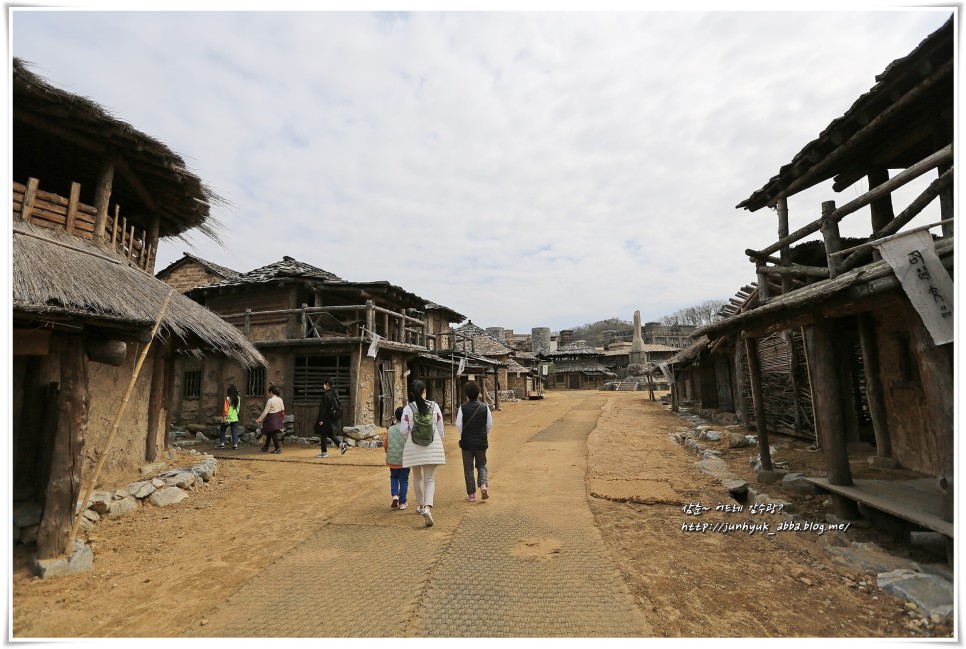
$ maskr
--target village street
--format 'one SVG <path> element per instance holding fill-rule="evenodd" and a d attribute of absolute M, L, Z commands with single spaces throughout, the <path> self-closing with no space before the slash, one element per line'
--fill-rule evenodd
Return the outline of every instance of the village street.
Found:
<path fill-rule="evenodd" d="M 711 511 L 698 519 L 681 511 L 688 503 L 733 503 L 717 480 L 695 468 L 695 458 L 668 439 L 670 433 L 688 429 L 688 423 L 642 392 L 547 392 L 545 400 L 509 402 L 495 413 L 489 455 L 491 498 L 477 503 L 466 503 L 456 428 L 447 426 L 447 464 L 438 473 L 434 528 L 426 528 L 414 505 L 405 511 L 391 510 L 383 449 L 355 448 L 319 461 L 314 447 L 286 446 L 280 455 L 262 454 L 250 446 L 240 452 L 220 451 L 216 478 L 180 504 L 167 508 L 145 507 L 128 517 L 98 523 L 91 536 L 95 556 L 93 572 L 44 581 L 29 575 L 25 552 L 16 552 L 13 579 L 13 637 L 507 637 L 586 636 L 607 637 L 907 637 L 904 602 L 882 592 L 827 560 L 817 535 L 685 532 L 682 523 L 779 519 Z"/>

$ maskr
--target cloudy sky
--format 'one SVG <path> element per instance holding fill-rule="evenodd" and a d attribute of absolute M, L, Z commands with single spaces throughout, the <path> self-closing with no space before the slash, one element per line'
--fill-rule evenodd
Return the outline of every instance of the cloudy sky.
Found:
<path fill-rule="evenodd" d="M 216 209 L 224 246 L 200 235 L 161 245 L 158 270 L 189 252 L 242 272 L 291 256 L 353 281 L 385 280 L 460 312 L 478 324 L 528 332 L 533 327 L 567 328 L 614 316 L 629 320 L 638 308 L 646 322 L 708 299 L 727 299 L 755 276 L 743 250 L 763 247 L 777 240 L 777 218 L 768 208 L 753 213 L 734 209 L 875 83 L 874 77 L 944 23 L 954 10 L 928 8 L 807 12 L 697 11 L 296 12 L 12 10 L 9 50 L 52 84 L 95 100 L 119 118 L 166 143 L 231 206 Z M 790 200 L 792 230 L 818 217 L 822 200 L 848 201 L 862 189 L 856 186 L 837 195 L 827 185 Z"/>

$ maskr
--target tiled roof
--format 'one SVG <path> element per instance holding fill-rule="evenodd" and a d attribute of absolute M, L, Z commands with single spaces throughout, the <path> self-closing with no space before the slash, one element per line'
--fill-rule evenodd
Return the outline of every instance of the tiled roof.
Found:
<path fill-rule="evenodd" d="M 283 278 L 302 278 L 319 279 L 325 281 L 343 281 L 339 277 L 329 272 L 299 261 L 286 255 L 282 260 L 224 280 L 211 285 L 205 288 L 218 288 L 228 286 L 234 286 L 263 283 Z"/>
<path fill-rule="evenodd" d="M 585 341 L 577 341 L 567 344 L 546 355 L 551 358 L 557 358 L 578 357 L 587 356 L 596 358 L 602 356 L 603 352 L 598 351 L 594 348 L 589 346 Z"/>
<path fill-rule="evenodd" d="M 470 321 L 454 330 L 463 337 L 456 336 L 456 349 L 460 350 L 464 348 L 475 351 L 475 353 L 487 356 L 500 356 L 509 355 L 513 350 Z"/>

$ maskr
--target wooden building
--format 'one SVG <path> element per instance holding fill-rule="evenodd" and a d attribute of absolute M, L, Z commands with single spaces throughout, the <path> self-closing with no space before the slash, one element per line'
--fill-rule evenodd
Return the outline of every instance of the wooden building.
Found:
<path fill-rule="evenodd" d="M 193 227 L 210 232 L 209 203 L 214 197 L 171 149 L 108 114 L 94 102 L 52 87 L 16 59 L 13 64 L 12 363 L 13 500 L 37 503 L 43 512 L 37 536 L 38 559 L 52 558 L 66 552 L 75 506 L 100 469 L 102 480 L 154 460 L 166 444 L 170 374 L 175 359 L 184 355 L 227 357 L 245 367 L 259 367 L 265 360 L 234 327 L 153 277 L 154 257 L 160 237 L 177 236 Z"/>
<path fill-rule="evenodd" d="M 183 293 L 195 287 L 211 284 L 227 279 L 237 278 L 240 273 L 228 268 L 208 261 L 188 253 L 184 253 L 182 257 L 156 273 L 156 277 Z"/>
<path fill-rule="evenodd" d="M 388 425 L 395 407 L 405 404 L 408 384 L 414 378 L 427 379 L 428 395 L 451 410 L 453 399 L 449 363 L 437 356 L 452 324 L 466 317 L 386 282 L 350 282 L 319 268 L 287 256 L 280 261 L 212 284 L 189 289 L 187 295 L 208 307 L 243 332 L 267 359 L 267 367 L 247 370 L 237 364 L 213 359 L 183 359 L 177 367 L 174 412 L 181 423 L 210 423 L 218 420 L 226 388 L 234 382 L 243 398 L 242 422 L 249 425 L 262 412 L 269 384 L 280 387 L 287 414 L 294 415 L 295 435 L 312 437 L 325 378 L 332 378 L 342 400 L 344 425 Z"/>
<path fill-rule="evenodd" d="M 725 339 L 745 353 L 759 439 L 767 458 L 767 428 L 761 348 L 775 334 L 795 334 L 795 349 L 803 339 L 816 429 L 826 460 L 828 477 L 814 480 L 832 493 L 837 515 L 854 519 L 857 501 L 951 537 L 953 513 L 953 408 L 952 279 L 954 253 L 953 204 L 954 31 L 952 18 L 905 57 L 892 62 L 877 78 L 874 86 L 738 207 L 754 211 L 767 207 L 777 210 L 779 240 L 763 249 L 745 251 L 756 266 L 758 282 L 750 301 L 740 312 L 696 331 L 716 344 Z M 860 438 L 866 416 L 878 458 L 887 458 L 916 473 L 898 489 L 888 489 L 883 482 L 853 480 L 847 446 Z M 870 189 L 840 206 L 831 201 L 812 207 L 813 220 L 794 229 L 789 219 L 789 198 L 831 178 L 833 191 L 841 191 L 864 179 Z M 871 222 L 867 241 L 844 246 L 838 224 L 848 216 L 853 224 L 860 209 Z M 794 263 L 792 245 L 817 232 L 822 237 L 816 246 L 822 263 Z M 918 177 L 935 176 L 907 205 L 899 205 L 897 191 Z M 931 203 L 938 213 L 934 223 L 912 228 L 906 226 Z M 799 206 L 792 214 L 807 214 L 809 210 Z M 923 236 L 931 228 L 939 234 Z"/>
<path fill-rule="evenodd" d="M 568 343 L 560 347 L 556 351 L 546 354 L 547 359 L 552 362 L 554 375 L 548 386 L 551 389 L 603 389 L 607 380 L 614 378 L 617 375 L 602 364 L 603 353 L 589 346 L 586 342 L 581 340 Z"/>

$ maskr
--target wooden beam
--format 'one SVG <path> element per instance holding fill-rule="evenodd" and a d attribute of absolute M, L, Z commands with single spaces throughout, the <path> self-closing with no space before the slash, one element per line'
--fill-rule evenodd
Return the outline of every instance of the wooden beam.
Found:
<path fill-rule="evenodd" d="M 761 381 L 761 368 L 758 353 L 758 341 L 754 338 L 745 338 L 745 346 L 749 370 L 749 377 L 756 417 L 756 431 L 758 435 L 758 447 L 760 454 L 760 459 L 763 470 L 770 471 L 774 469 L 771 460 L 763 393 Z"/>
<path fill-rule="evenodd" d="M 863 362 L 863 370 L 865 378 L 866 396 L 876 442 L 876 455 L 880 457 L 892 457 L 891 435 L 888 426 L 888 419 L 885 406 L 885 397 L 880 379 L 879 353 L 876 341 L 874 316 L 868 312 L 858 314 L 858 330 Z"/>
<path fill-rule="evenodd" d="M 116 152 L 110 150 L 104 158 L 99 173 L 95 193 L 94 206 L 97 212 L 94 227 L 94 239 L 105 239 L 107 218 L 109 209 L 115 165 Z"/>
<path fill-rule="evenodd" d="M 39 179 L 31 177 L 28 181 L 21 212 L 21 219 L 26 222 L 29 222 L 34 208 L 39 184 Z"/>
<path fill-rule="evenodd" d="M 845 426 L 841 401 L 842 392 L 837 367 L 839 360 L 836 354 L 835 333 L 830 322 L 822 318 L 816 318 L 816 322 L 807 328 L 809 364 L 814 376 L 812 383 L 815 420 L 817 431 L 821 436 L 829 483 L 835 485 L 852 486 L 853 482 L 849 462 Z M 849 520 L 858 518 L 857 506 L 852 500 L 838 496 L 833 496 L 833 508 L 836 516 Z"/>
<path fill-rule="evenodd" d="M 831 217 L 835 210 L 835 205 L 834 201 L 827 201 L 822 203 L 822 210 L 821 229 L 824 241 L 830 279 L 838 275 L 838 268 L 839 260 L 835 257 L 834 253 L 842 249 L 842 244 L 837 221 Z"/>
<path fill-rule="evenodd" d="M 68 234 L 74 234 L 74 227 L 77 215 L 77 212 L 80 196 L 81 185 L 75 181 L 71 185 L 70 195 L 68 205 L 65 229 Z"/>
<path fill-rule="evenodd" d="M 67 351 L 61 355 L 60 364 L 61 380 L 57 406 L 58 414 L 50 477 L 46 487 L 44 511 L 38 531 L 37 546 L 37 559 L 51 559 L 71 550 L 67 546 L 70 535 L 74 509 L 79 497 L 84 455 L 84 442 L 88 421 L 90 397 L 88 381 L 88 362 L 84 349 L 84 341 L 82 336 L 70 336 Z"/>

